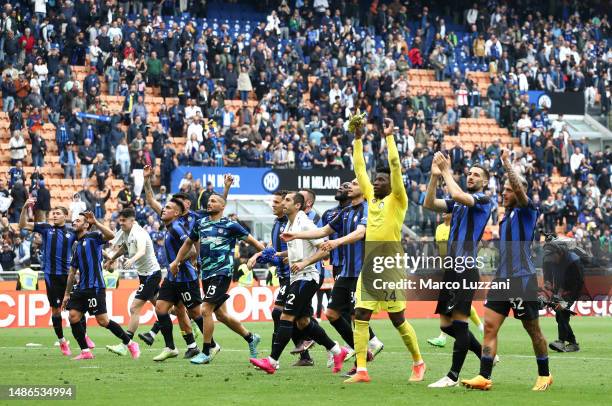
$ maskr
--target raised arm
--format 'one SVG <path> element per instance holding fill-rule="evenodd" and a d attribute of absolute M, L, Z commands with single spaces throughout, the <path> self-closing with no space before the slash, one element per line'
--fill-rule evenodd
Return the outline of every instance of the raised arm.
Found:
<path fill-rule="evenodd" d="M 34 229 L 35 223 L 33 222 L 28 222 L 27 219 L 28 210 L 29 208 L 34 206 L 36 199 L 34 198 L 29 198 L 24 205 L 20 214 L 19 223 L 19 228 L 22 230 L 26 230 L 31 231 Z"/>
<path fill-rule="evenodd" d="M 456 202 L 471 207 L 475 206 L 475 201 L 472 195 L 463 191 L 454 179 L 451 167 L 446 157 L 441 152 L 437 152 L 434 157 L 434 163 L 439 167 L 452 199 Z"/>
<path fill-rule="evenodd" d="M 223 197 L 227 202 L 227 198 L 229 194 L 230 188 L 233 183 L 234 179 L 232 175 L 230 174 L 225 174 L 224 177 L 224 186 Z"/>
<path fill-rule="evenodd" d="M 373 197 L 373 187 L 367 174 L 366 165 L 363 154 L 363 143 L 362 139 L 363 133 L 363 126 L 357 126 L 354 131 L 355 141 L 354 139 L 353 157 L 354 171 L 362 191 L 366 200 L 369 200 L 372 195 Z"/>
<path fill-rule="evenodd" d="M 427 189 L 426 195 L 424 201 L 423 206 L 428 209 L 437 212 L 447 212 L 447 206 L 445 200 L 436 198 L 436 190 L 438 182 L 441 176 L 441 171 L 435 163 L 432 163 L 431 174 L 429 183 Z"/>
<path fill-rule="evenodd" d="M 297 232 L 285 232 L 280 235 L 281 241 L 288 242 L 297 239 L 302 239 L 307 240 L 323 238 L 333 234 L 334 231 L 331 226 L 328 224 L 323 227 L 318 228 L 310 230 Z"/>
<path fill-rule="evenodd" d="M 161 215 L 162 207 L 160 203 L 156 201 L 154 193 L 151 184 L 151 179 L 153 172 L 152 166 L 146 165 L 144 168 L 144 172 L 145 184 L 144 182 L 145 197 L 147 204 L 159 215 Z"/>
<path fill-rule="evenodd" d="M 92 212 L 85 212 L 83 214 L 86 220 L 90 225 L 94 225 L 102 234 L 104 241 L 108 241 L 112 240 L 115 236 L 114 232 L 108 227 L 96 219 Z"/>
<path fill-rule="evenodd" d="M 385 128 L 384 130 L 388 153 L 388 159 L 390 170 L 390 180 L 392 191 L 392 193 L 402 204 L 407 205 L 408 198 L 402 178 L 400 156 L 393 136 L 394 124 L 392 119 L 385 119 Z"/>
<path fill-rule="evenodd" d="M 501 152 L 501 158 L 502 164 L 507 174 L 508 180 L 517 200 L 519 207 L 526 207 L 528 204 L 528 198 L 526 193 L 525 188 L 519 176 L 514 169 L 510 161 L 510 152 L 504 148 Z"/>

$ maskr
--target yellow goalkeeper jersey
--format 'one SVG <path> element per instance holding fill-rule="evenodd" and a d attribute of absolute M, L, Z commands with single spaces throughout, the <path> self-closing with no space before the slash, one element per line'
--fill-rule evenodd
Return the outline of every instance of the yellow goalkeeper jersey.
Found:
<path fill-rule="evenodd" d="M 366 237 L 366 241 L 400 241 L 402 228 L 408 204 L 407 194 L 402 179 L 400 159 L 393 135 L 388 135 L 386 139 L 390 171 L 391 193 L 382 199 L 377 199 L 374 195 L 373 186 L 368 176 L 363 155 L 363 143 L 361 139 L 355 140 L 353 157 L 355 173 L 361 189 L 368 204 L 368 213 Z"/>

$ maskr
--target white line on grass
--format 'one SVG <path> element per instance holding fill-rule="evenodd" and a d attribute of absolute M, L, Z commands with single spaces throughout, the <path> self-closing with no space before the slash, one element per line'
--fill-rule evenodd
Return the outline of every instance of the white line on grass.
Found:
<path fill-rule="evenodd" d="M 584 357 L 560 355 L 549 356 L 549 358 L 557 360 L 565 359 L 578 360 L 587 360 L 608 361 L 612 361 L 612 358 L 608 357 Z M 0 350 L 46 350 L 56 347 L 20 347 L 9 346 L 5 347 L 0 347 Z M 503 363 L 503 358 L 533 358 L 535 355 L 513 354 L 499 353 Z M 420 352 L 424 355 L 441 356 L 451 356 L 451 353 L 427 352 Z M 248 352 L 248 349 L 230 349 L 222 347 L 221 353 L 226 352 Z M 141 352 L 159 352 L 161 349 L 153 348 L 141 348 Z M 389 351 L 385 350 L 382 354 L 407 354 L 407 352 L 399 351 Z"/>

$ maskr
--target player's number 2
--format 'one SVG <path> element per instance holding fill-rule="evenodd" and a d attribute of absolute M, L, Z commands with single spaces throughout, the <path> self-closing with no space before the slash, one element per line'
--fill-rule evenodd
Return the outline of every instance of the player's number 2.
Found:
<path fill-rule="evenodd" d="M 295 298 L 295 294 L 289 294 L 287 297 L 286 303 L 290 305 L 293 305 L 293 302 Z"/>

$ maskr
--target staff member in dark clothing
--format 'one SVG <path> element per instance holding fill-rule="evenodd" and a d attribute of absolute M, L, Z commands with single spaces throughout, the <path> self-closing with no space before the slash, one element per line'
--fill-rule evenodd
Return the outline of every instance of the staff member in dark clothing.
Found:
<path fill-rule="evenodd" d="M 544 250 L 543 266 L 545 286 L 545 292 L 552 299 L 548 302 L 554 306 L 556 320 L 558 327 L 558 340 L 551 342 L 549 348 L 558 352 L 575 352 L 580 350 L 579 345 L 570 324 L 570 320 L 572 313 L 569 309 L 573 303 L 577 300 L 584 285 L 584 266 L 581 257 L 578 253 L 579 248 L 571 249 L 570 245 L 575 242 L 570 239 L 554 239 L 546 243 Z"/>

